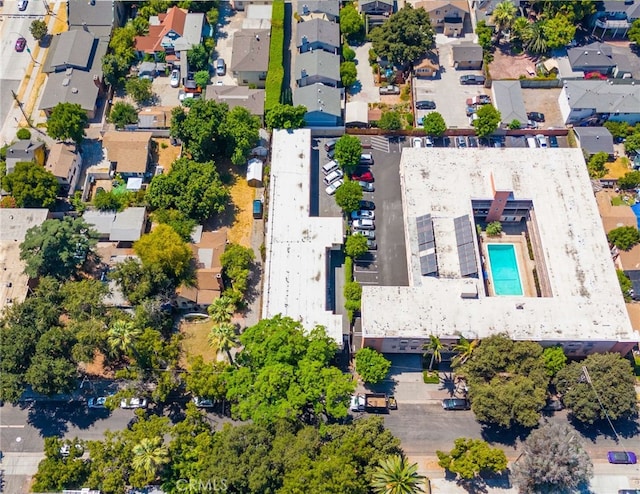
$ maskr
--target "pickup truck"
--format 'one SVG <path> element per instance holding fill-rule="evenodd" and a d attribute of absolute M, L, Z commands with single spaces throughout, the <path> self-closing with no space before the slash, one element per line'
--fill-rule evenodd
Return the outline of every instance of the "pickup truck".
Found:
<path fill-rule="evenodd" d="M 396 95 L 400 94 L 400 89 L 398 86 L 392 85 L 387 85 L 389 86 L 384 86 L 379 88 L 379 94 L 384 95 Z"/>
<path fill-rule="evenodd" d="M 369 393 L 365 395 L 365 409 L 367 412 L 382 413 L 386 413 L 388 410 L 388 399 L 386 394 L 382 393 Z"/>

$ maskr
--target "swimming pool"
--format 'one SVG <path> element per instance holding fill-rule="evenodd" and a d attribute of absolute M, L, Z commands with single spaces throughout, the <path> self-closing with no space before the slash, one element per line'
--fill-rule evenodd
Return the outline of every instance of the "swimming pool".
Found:
<path fill-rule="evenodd" d="M 523 295 L 523 291 L 518 266 L 514 244 L 487 244 L 491 276 L 493 283 L 494 291 L 496 295 Z"/>

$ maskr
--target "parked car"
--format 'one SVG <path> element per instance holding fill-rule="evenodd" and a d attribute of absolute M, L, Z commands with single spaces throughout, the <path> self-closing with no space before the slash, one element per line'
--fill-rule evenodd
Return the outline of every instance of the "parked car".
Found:
<path fill-rule="evenodd" d="M 491 104 L 491 100 L 490 96 L 482 94 L 483 95 L 478 95 L 471 98 L 468 98 L 466 101 L 467 106 L 471 106 L 482 105 Z"/>
<path fill-rule="evenodd" d="M 28 3 L 28 0 L 18 0 L 17 6 L 19 11 L 25 11 L 27 7 Z"/>
<path fill-rule="evenodd" d="M 327 175 L 336 170 L 340 168 L 337 162 L 333 160 L 332 160 L 322 166 L 322 170 L 325 175 Z"/>
<path fill-rule="evenodd" d="M 360 158 L 359 165 L 368 166 L 370 166 L 374 164 L 374 160 L 372 154 L 368 153 L 362 153 Z"/>
<path fill-rule="evenodd" d="M 420 137 L 416 137 L 412 138 L 412 147 L 415 148 L 421 148 L 422 146 L 422 138 Z"/>
<path fill-rule="evenodd" d="M 443 409 L 448 410 L 470 410 L 470 404 L 469 400 L 465 399 L 454 398 L 442 399 L 442 405 Z"/>
<path fill-rule="evenodd" d="M 327 157 L 331 160 L 333 160 L 335 155 L 335 148 L 333 148 L 328 151 L 327 152 Z"/>
<path fill-rule="evenodd" d="M 466 109 L 466 116 L 468 116 L 468 117 L 476 113 L 476 107 L 474 106 L 467 106 Z"/>
<path fill-rule="evenodd" d="M 61 446 L 60 450 L 60 454 L 65 458 L 67 458 L 70 454 L 72 445 L 69 443 L 65 443 Z M 78 455 L 81 456 L 84 454 L 84 449 L 82 445 L 75 442 L 74 446 L 77 451 Z"/>
<path fill-rule="evenodd" d="M 326 186 L 325 192 L 329 195 L 333 195 L 338 188 L 344 183 L 343 179 L 338 179 L 338 180 L 332 183 L 327 187 Z"/>
<path fill-rule="evenodd" d="M 415 105 L 416 109 L 421 110 L 435 110 L 436 108 L 436 103 L 432 101 L 428 100 L 420 100 L 422 101 L 417 101 Z"/>
<path fill-rule="evenodd" d="M 384 95 L 396 95 L 400 94 L 400 89 L 398 86 L 392 85 L 387 85 L 389 86 L 384 86 L 379 88 L 379 94 Z"/>
<path fill-rule="evenodd" d="M 97 409 L 102 409 L 106 408 L 106 401 L 108 397 L 106 396 L 102 396 L 100 397 L 93 397 L 88 399 L 87 404 L 88 408 Z"/>
<path fill-rule="evenodd" d="M 352 395 L 351 397 L 350 410 L 353 412 L 360 412 L 364 411 L 365 407 L 365 398 L 362 394 L 358 394 L 356 395 Z"/>
<path fill-rule="evenodd" d="M 460 77 L 460 84 L 467 85 L 483 85 L 485 82 L 485 77 L 481 75 L 464 75 Z"/>
<path fill-rule="evenodd" d="M 607 455 L 609 463 L 616 464 L 636 464 L 637 460 L 635 453 L 628 451 L 608 451 Z"/>
<path fill-rule="evenodd" d="M 193 401 L 196 407 L 201 408 L 213 408 L 214 404 L 212 400 L 204 398 L 199 397 L 195 397 L 194 396 Z"/>
<path fill-rule="evenodd" d="M 464 136 L 457 136 L 455 140 L 456 144 L 456 147 L 461 148 L 466 148 L 467 146 L 466 140 Z"/>
<path fill-rule="evenodd" d="M 367 242 L 367 246 L 368 250 L 377 250 L 377 243 L 373 240 L 368 239 Z"/>
<path fill-rule="evenodd" d="M 226 65 L 224 59 L 221 57 L 216 60 L 216 66 L 215 64 L 216 70 L 216 75 L 219 76 L 224 76 L 226 72 Z"/>
<path fill-rule="evenodd" d="M 369 182 L 362 181 L 358 181 L 358 183 L 364 192 L 373 192 L 375 191 L 375 187 L 373 183 Z"/>
<path fill-rule="evenodd" d="M 545 136 L 541 134 L 537 134 L 535 137 L 537 141 L 539 146 L 542 148 L 546 148 L 548 147 L 547 140 Z"/>
<path fill-rule="evenodd" d="M 475 148 L 479 147 L 477 138 L 474 136 L 470 136 L 466 139 L 468 139 L 468 144 L 470 148 Z"/>
<path fill-rule="evenodd" d="M 527 114 L 527 118 L 532 121 L 539 122 L 545 122 L 545 117 L 543 113 L 537 112 L 530 112 L 528 113 Z"/>
<path fill-rule="evenodd" d="M 618 494 L 640 494 L 640 489 L 620 489 L 619 491 L 618 489 Z"/>
<path fill-rule="evenodd" d="M 170 83 L 171 87 L 176 88 L 178 88 L 180 84 L 180 72 L 178 69 L 174 69 L 171 73 L 170 79 Z"/>
<path fill-rule="evenodd" d="M 549 136 L 549 143 L 551 148 L 558 148 L 559 146 L 558 142 L 557 137 L 552 135 L 553 136 Z"/>
<path fill-rule="evenodd" d="M 525 128 L 536 129 L 538 128 L 538 123 L 532 120 L 528 120 Z"/>
<path fill-rule="evenodd" d="M 372 230 L 367 230 L 353 229 L 352 232 L 353 235 L 359 234 L 364 236 L 369 240 L 374 240 L 375 238 L 375 232 Z"/>
<path fill-rule="evenodd" d="M 330 139 L 324 144 L 324 148 L 326 152 L 328 152 L 334 149 L 338 139 Z"/>
<path fill-rule="evenodd" d="M 424 138 L 425 147 L 429 148 L 434 147 L 434 143 L 430 136 L 428 136 Z"/>
<path fill-rule="evenodd" d="M 336 169 L 324 177 L 323 181 L 324 181 L 325 185 L 331 185 L 331 184 L 339 179 L 343 178 L 344 174 L 341 169 Z"/>
<path fill-rule="evenodd" d="M 147 400 L 144 398 L 139 398 L 133 397 L 135 398 L 125 398 L 121 400 L 120 405 L 121 408 L 125 409 L 146 408 L 147 406 Z"/>
<path fill-rule="evenodd" d="M 373 220 L 369 219 L 358 219 L 353 221 L 352 226 L 354 229 L 367 230 L 375 230 L 375 224 Z"/>
<path fill-rule="evenodd" d="M 351 212 L 351 219 L 354 219 L 353 220 L 366 218 L 369 219 L 375 219 L 375 214 L 373 211 L 367 210 L 362 210 L 358 211 L 355 211 Z"/>
<path fill-rule="evenodd" d="M 26 46 L 26 40 L 24 37 L 20 37 L 16 40 L 15 47 L 16 52 L 23 52 Z"/>
<path fill-rule="evenodd" d="M 392 395 L 388 397 L 388 408 L 391 410 L 396 410 L 397 408 L 397 402 L 394 396 Z"/>
<path fill-rule="evenodd" d="M 375 210 L 375 204 L 373 201 L 361 200 L 360 203 L 360 210 Z"/>
<path fill-rule="evenodd" d="M 352 174 L 352 179 L 356 181 L 369 182 L 373 182 L 374 180 L 373 174 L 369 171 L 365 171 L 359 172 L 357 171 Z"/>

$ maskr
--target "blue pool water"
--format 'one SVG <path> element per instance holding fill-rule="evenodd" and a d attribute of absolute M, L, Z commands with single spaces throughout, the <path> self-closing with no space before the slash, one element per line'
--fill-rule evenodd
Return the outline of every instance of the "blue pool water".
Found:
<path fill-rule="evenodd" d="M 496 295 L 523 295 L 523 291 L 518 268 L 514 244 L 488 244 L 487 247 L 492 281 Z"/>
<path fill-rule="evenodd" d="M 639 230 L 640 228 L 640 202 L 636 202 L 631 208 L 633 211 L 637 219 L 637 223 Z"/>

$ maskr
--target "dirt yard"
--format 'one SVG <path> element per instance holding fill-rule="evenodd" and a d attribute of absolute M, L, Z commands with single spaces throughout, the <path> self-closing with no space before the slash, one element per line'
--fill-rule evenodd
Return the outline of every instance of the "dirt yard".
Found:
<path fill-rule="evenodd" d="M 153 154 L 153 159 L 159 166 L 163 167 L 163 173 L 169 173 L 173 162 L 180 157 L 181 151 L 181 146 L 172 146 L 170 143 L 170 139 L 166 138 L 154 138 L 153 140 L 157 145 L 156 149 Z"/>
<path fill-rule="evenodd" d="M 561 90 L 560 88 L 539 89 L 528 89 L 522 89 L 523 98 L 525 105 L 526 112 L 542 112 L 545 116 L 545 122 L 540 124 L 541 128 L 548 128 L 552 127 L 559 128 L 564 128 L 564 121 L 558 104 L 558 100 Z"/>
<path fill-rule="evenodd" d="M 256 189 L 248 185 L 244 176 L 240 176 L 236 178 L 234 185 L 231 188 L 232 201 L 235 206 L 235 216 L 228 233 L 228 240 L 233 243 L 237 243 L 246 247 L 251 247 L 251 236 L 253 225 L 252 205 L 253 201 L 256 197 Z"/>
<path fill-rule="evenodd" d="M 631 170 L 629 159 L 625 157 L 618 157 L 614 162 L 606 164 L 608 172 L 604 178 L 619 178 L 623 176 Z"/>
<path fill-rule="evenodd" d="M 212 325 L 211 321 L 203 321 L 181 322 L 180 331 L 183 336 L 182 344 L 181 367 L 189 369 L 188 361 L 189 357 L 202 356 L 205 362 L 209 362 L 215 360 L 217 356 L 216 352 L 212 349 L 208 342 L 208 336 Z"/>
<path fill-rule="evenodd" d="M 521 76 L 529 77 L 535 74 L 535 67 L 540 57 L 533 57 L 526 54 L 512 55 L 510 45 L 502 42 L 494 52 L 494 59 L 489 68 L 492 79 L 517 79 Z"/>

